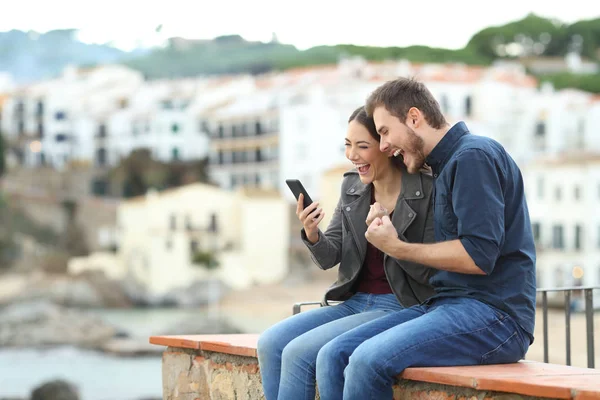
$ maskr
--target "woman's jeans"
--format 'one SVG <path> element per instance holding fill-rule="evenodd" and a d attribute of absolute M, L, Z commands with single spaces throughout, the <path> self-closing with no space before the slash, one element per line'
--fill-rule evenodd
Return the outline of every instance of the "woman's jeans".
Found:
<path fill-rule="evenodd" d="M 260 336 L 257 350 L 264 391 L 267 400 L 286 399 L 284 400 L 307 399 L 314 400 L 317 355 L 323 346 L 336 337 L 366 323 L 382 317 L 393 311 L 398 311 L 403 308 L 394 294 L 377 294 L 357 293 L 341 304 L 315 309 L 292 316 L 278 323 L 267 330 Z"/>
<path fill-rule="evenodd" d="M 393 399 L 392 387 L 398 375 L 408 367 L 476 365 L 512 363 L 519 361 L 525 354 L 531 342 L 528 334 L 506 313 L 475 299 L 457 298 L 439 298 L 429 303 L 386 314 L 386 316 L 364 324 L 331 340 L 320 350 L 317 361 L 317 379 L 321 400 L 374 400 Z"/>

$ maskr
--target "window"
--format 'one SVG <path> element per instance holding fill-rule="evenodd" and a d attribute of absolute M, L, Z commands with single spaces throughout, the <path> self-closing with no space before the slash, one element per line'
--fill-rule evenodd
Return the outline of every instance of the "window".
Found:
<path fill-rule="evenodd" d="M 169 226 L 172 231 L 176 230 L 177 221 L 176 216 L 175 214 L 171 214 L 169 220 Z"/>
<path fill-rule="evenodd" d="M 194 239 L 190 241 L 190 253 L 193 255 L 198 252 L 199 248 L 199 241 Z"/>
<path fill-rule="evenodd" d="M 472 114 L 472 100 L 471 96 L 467 96 L 465 99 L 465 115 L 467 116 L 471 116 Z"/>
<path fill-rule="evenodd" d="M 255 131 L 256 135 L 261 135 L 263 132 L 264 134 L 263 129 L 260 121 L 256 121 L 255 126 Z"/>
<path fill-rule="evenodd" d="M 540 224 L 539 222 L 536 222 L 532 224 L 532 230 L 534 238 L 534 239 L 536 242 L 536 243 L 540 241 L 540 233 L 541 229 Z"/>
<path fill-rule="evenodd" d="M 581 188 L 579 186 L 575 186 L 574 191 L 574 196 L 575 200 L 579 200 L 581 196 Z"/>
<path fill-rule="evenodd" d="M 209 226 L 208 228 L 209 232 L 216 233 L 217 233 L 219 229 L 217 216 L 214 212 L 212 215 L 211 213 Z"/>
<path fill-rule="evenodd" d="M 66 118 L 66 113 L 63 111 L 57 111 L 55 114 L 55 119 L 58 120 L 65 120 Z"/>
<path fill-rule="evenodd" d="M 557 249 L 563 249 L 564 247 L 563 234 L 563 226 L 561 225 L 554 225 L 552 231 L 552 248 Z"/>
<path fill-rule="evenodd" d="M 171 155 L 172 161 L 176 161 L 180 160 L 180 150 L 177 148 L 173 148 L 171 152 Z"/>
<path fill-rule="evenodd" d="M 222 150 L 219 150 L 218 153 L 218 162 L 216 162 L 220 165 L 224 164 L 224 155 Z"/>
<path fill-rule="evenodd" d="M 263 159 L 261 149 L 256 149 L 256 157 L 255 157 L 257 162 L 260 162 L 265 160 Z"/>
<path fill-rule="evenodd" d="M 66 134 L 57 134 L 55 137 L 55 141 L 58 142 L 63 142 L 67 141 L 68 138 Z"/>
<path fill-rule="evenodd" d="M 224 128 L 222 124 L 221 123 L 218 127 L 218 136 L 219 138 L 223 138 L 224 136 Z"/>
<path fill-rule="evenodd" d="M 107 132 L 106 125 L 104 124 L 100 124 L 98 130 L 98 136 L 102 138 L 107 136 Z"/>
<path fill-rule="evenodd" d="M 107 163 L 107 153 L 105 148 L 99 148 L 96 152 L 96 165 L 99 166 L 105 166 Z"/>
<path fill-rule="evenodd" d="M 538 177 L 537 184 L 537 191 L 538 199 L 543 200 L 544 196 L 544 177 Z"/>
<path fill-rule="evenodd" d="M 44 112 L 44 103 L 42 101 L 38 101 L 37 104 L 36 111 L 36 115 L 38 116 L 42 116 Z"/>
<path fill-rule="evenodd" d="M 92 182 L 92 193 L 95 195 L 100 196 L 104 196 L 108 194 L 108 182 L 104 179 L 97 178 L 99 179 L 94 179 Z"/>
<path fill-rule="evenodd" d="M 580 250 L 582 249 L 582 245 L 583 227 L 580 225 L 576 225 L 575 228 L 575 241 L 574 246 L 576 250 Z"/>
<path fill-rule="evenodd" d="M 562 196 L 562 191 L 560 187 L 557 187 L 555 190 L 555 199 L 556 201 L 560 201 Z"/>
<path fill-rule="evenodd" d="M 175 123 L 172 123 L 171 125 L 171 129 L 172 133 L 178 133 L 180 131 L 180 127 L 179 124 Z"/>
<path fill-rule="evenodd" d="M 546 132 L 546 125 L 545 121 L 538 121 L 536 125 L 535 134 L 536 136 L 541 137 L 545 136 Z"/>
<path fill-rule="evenodd" d="M 200 127 L 199 128 L 200 132 L 209 133 L 209 126 L 207 121 L 205 120 L 201 120 L 199 124 Z"/>

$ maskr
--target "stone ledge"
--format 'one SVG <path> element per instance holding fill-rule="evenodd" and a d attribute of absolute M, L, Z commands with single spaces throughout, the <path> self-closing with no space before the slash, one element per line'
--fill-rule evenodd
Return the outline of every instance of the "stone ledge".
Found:
<path fill-rule="evenodd" d="M 395 399 L 469 399 L 474 397 L 478 399 L 536 399 L 541 398 L 591 400 L 600 400 L 600 370 L 524 361 L 513 364 L 480 366 L 407 368 L 399 377 L 398 384 L 394 386 Z M 150 343 L 169 347 L 163 355 L 163 400 L 185 399 L 177 394 L 182 392 L 178 389 L 188 376 L 191 381 L 182 385 L 192 387 L 204 388 L 204 391 L 194 391 L 195 395 L 200 395 L 207 399 L 246 399 L 251 400 L 264 398 L 260 390 L 260 377 L 256 355 L 256 346 L 259 335 L 244 334 L 240 335 L 205 335 L 155 336 L 150 338 Z M 196 374 L 191 373 L 195 366 L 204 370 L 203 386 L 194 381 Z M 228 394 L 213 394 L 222 392 L 225 387 Z M 174 375 L 180 382 L 173 383 Z M 180 357 L 188 360 L 181 364 Z"/>

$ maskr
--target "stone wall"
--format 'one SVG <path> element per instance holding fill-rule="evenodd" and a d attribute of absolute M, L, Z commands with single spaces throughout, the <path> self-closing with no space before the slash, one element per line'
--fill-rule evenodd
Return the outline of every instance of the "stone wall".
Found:
<path fill-rule="evenodd" d="M 170 347 L 163 353 L 162 366 L 163 400 L 264 400 L 258 363 L 256 357 L 246 357 L 206 351 Z M 504 393 L 485 391 L 480 391 L 473 389 L 406 380 L 401 380 L 394 387 L 394 400 L 426 399 L 445 400 L 532 400 L 541 398 Z"/>

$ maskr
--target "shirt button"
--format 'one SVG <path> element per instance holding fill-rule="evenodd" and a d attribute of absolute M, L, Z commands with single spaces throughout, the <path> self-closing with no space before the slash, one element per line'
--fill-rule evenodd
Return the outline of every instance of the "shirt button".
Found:
<path fill-rule="evenodd" d="M 435 179 L 436 178 L 438 177 L 438 174 L 435 174 L 433 175 Z"/>
<path fill-rule="evenodd" d="M 413 213 L 412 212 L 408 214 L 408 217 L 411 218 L 413 217 Z"/>
<path fill-rule="evenodd" d="M 349 190 L 351 191 L 349 192 L 354 193 L 355 191 L 355 189 L 353 188 Z"/>
<path fill-rule="evenodd" d="M 351 207 L 346 207 L 346 211 L 350 211 L 351 209 Z"/>
<path fill-rule="evenodd" d="M 415 194 L 417 195 L 415 196 L 420 196 L 421 192 L 419 191 L 418 190 Z"/>

